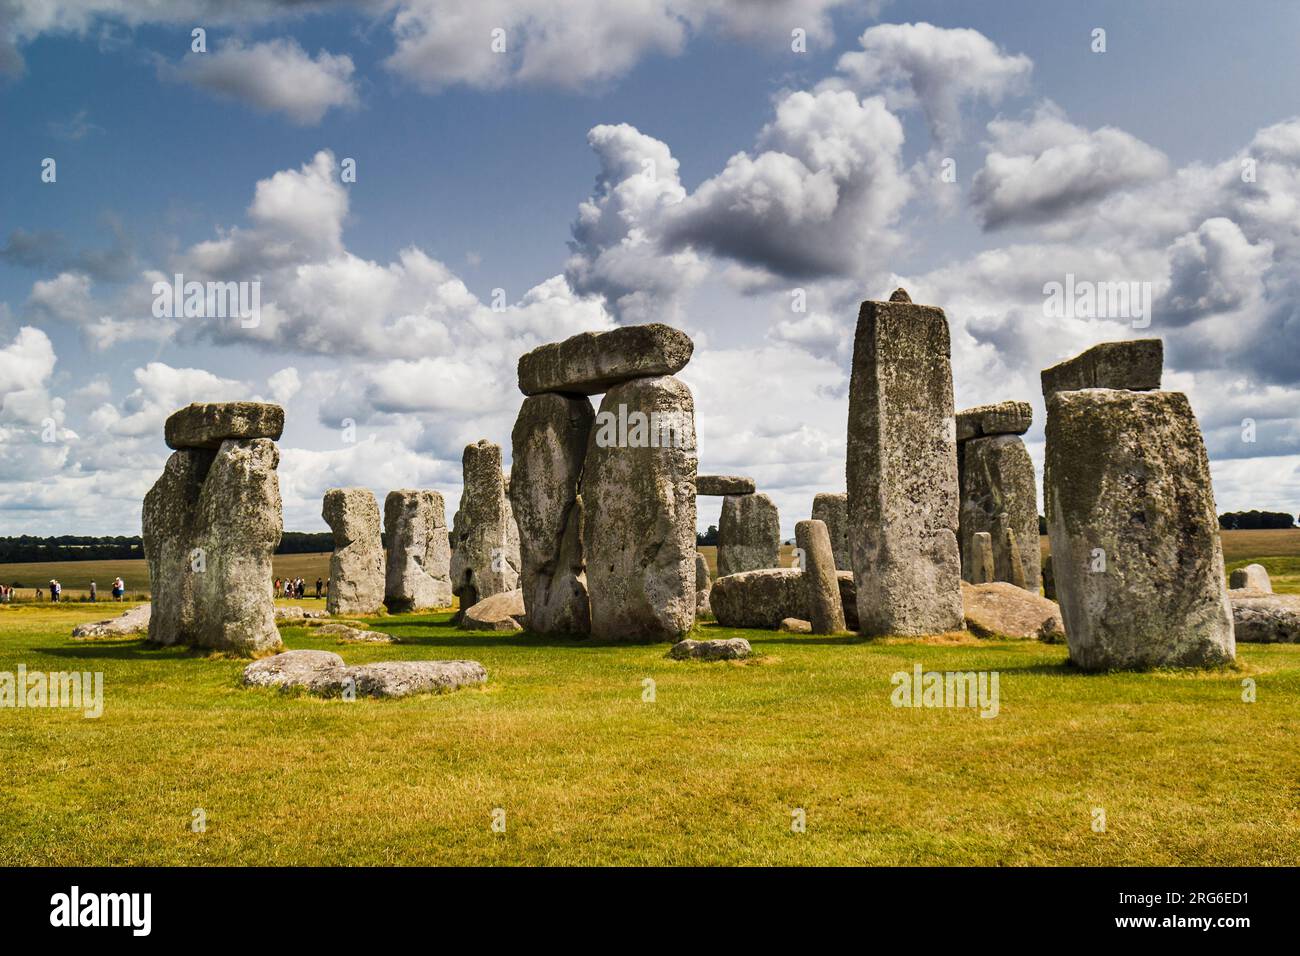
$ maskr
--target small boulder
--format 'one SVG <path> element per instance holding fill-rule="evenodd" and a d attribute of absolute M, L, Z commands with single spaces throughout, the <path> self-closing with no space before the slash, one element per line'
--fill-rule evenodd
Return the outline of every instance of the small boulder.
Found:
<path fill-rule="evenodd" d="M 356 643 L 383 644 L 393 644 L 400 643 L 399 639 L 391 635 L 366 629 L 354 627 L 343 623 L 333 622 L 322 625 L 316 633 L 336 637 L 339 644 Z"/>
<path fill-rule="evenodd" d="M 459 624 L 460 629 L 482 631 L 515 632 L 523 630 L 523 622 L 526 617 L 522 588 L 493 595 L 480 601 L 464 611 Z"/>
<path fill-rule="evenodd" d="M 1273 589 L 1267 570 L 1260 564 L 1254 563 L 1231 571 L 1229 579 L 1229 588 L 1234 589 L 1248 589 L 1255 590 L 1265 593 L 1272 593 Z"/>
<path fill-rule="evenodd" d="M 785 633 L 800 634 L 812 634 L 812 625 L 810 621 L 792 617 L 788 617 L 783 619 L 778 626 L 778 630 Z"/>
<path fill-rule="evenodd" d="M 714 661 L 746 658 L 752 656 L 752 648 L 747 640 L 739 638 L 729 639 L 697 640 L 688 639 L 678 642 L 671 647 L 668 656 L 677 660 L 693 659 Z"/>
<path fill-rule="evenodd" d="M 1059 607 L 1056 603 L 1008 582 L 994 582 L 983 584 L 970 584 L 962 581 L 962 594 L 966 624 L 971 631 L 980 636 L 1039 639 L 1049 643 L 1059 643 L 1064 640 L 1064 628 Z"/>
<path fill-rule="evenodd" d="M 72 632 L 73 637 L 82 639 L 105 638 L 134 635 L 148 630 L 151 613 L 151 604 L 143 604 L 124 612 L 119 616 L 101 621 L 77 625 Z"/>

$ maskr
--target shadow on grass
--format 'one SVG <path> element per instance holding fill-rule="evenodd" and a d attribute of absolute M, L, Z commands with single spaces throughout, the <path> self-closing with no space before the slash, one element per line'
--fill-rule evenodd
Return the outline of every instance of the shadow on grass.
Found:
<path fill-rule="evenodd" d="M 34 652 L 69 659 L 101 659 L 124 660 L 146 659 L 158 661 L 190 658 L 205 659 L 212 656 L 212 651 L 205 649 L 193 649 L 181 646 L 165 647 L 151 644 L 138 638 L 129 640 L 98 640 L 91 643 L 32 648 Z"/>

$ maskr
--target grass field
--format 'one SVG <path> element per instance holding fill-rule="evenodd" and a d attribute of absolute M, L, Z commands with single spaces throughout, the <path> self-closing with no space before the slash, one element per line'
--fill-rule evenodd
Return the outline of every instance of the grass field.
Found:
<path fill-rule="evenodd" d="M 1066 648 L 1029 641 L 841 639 L 703 627 L 700 637 L 747 636 L 760 656 L 746 664 L 668 661 L 663 646 L 614 646 L 458 631 L 444 614 L 386 617 L 377 625 L 408 642 L 388 647 L 336 646 L 305 628 L 284 629 L 288 647 L 336 650 L 349 662 L 413 658 L 473 658 L 489 670 L 486 688 L 397 701 L 311 699 L 239 687 L 242 662 L 123 640 L 73 643 L 68 631 L 98 609 L 71 605 L 0 607 L 0 671 L 103 671 L 106 707 L 98 720 L 64 709 L 0 709 L 0 864 L 1295 864 L 1300 853 L 1300 645 L 1246 645 L 1234 670 L 1084 676 L 1066 665 Z M 973 709 L 908 709 L 891 706 L 891 675 L 917 664 L 928 670 L 990 670 L 1000 674 L 1000 713 L 986 720 Z M 1257 682 L 1258 702 L 1241 700 L 1245 677 Z M 806 813 L 806 833 L 791 832 L 794 810 Z M 490 827 L 496 807 L 505 810 L 506 833 Z M 1097 807 L 1105 812 L 1105 833 L 1092 829 Z M 206 815 L 206 832 L 190 827 L 198 809 Z M 646 678 L 655 681 L 654 702 L 644 700 Z"/>

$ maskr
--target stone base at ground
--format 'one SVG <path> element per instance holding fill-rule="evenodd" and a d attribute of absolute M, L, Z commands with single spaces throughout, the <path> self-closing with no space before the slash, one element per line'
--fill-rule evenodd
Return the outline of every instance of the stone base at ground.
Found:
<path fill-rule="evenodd" d="M 1300 595 L 1288 594 L 1275 594 L 1254 589 L 1237 589 L 1229 591 L 1236 642 L 1255 643 L 1300 643 Z"/>
<path fill-rule="evenodd" d="M 523 630 L 523 623 L 526 619 L 526 612 L 522 589 L 516 589 L 485 598 L 463 612 L 460 618 L 459 627 L 466 630 L 514 632 Z"/>
<path fill-rule="evenodd" d="M 151 604 L 144 604 L 124 612 L 116 617 L 101 621 L 77 625 L 71 633 L 74 638 L 88 639 L 126 636 L 148 631 L 151 612 Z"/>
<path fill-rule="evenodd" d="M 748 658 L 752 653 L 752 648 L 747 640 L 740 638 L 730 639 L 698 640 L 687 639 L 674 644 L 667 655 L 674 659 L 724 660 Z"/>
<path fill-rule="evenodd" d="M 975 585 L 962 582 L 962 594 L 966 624 L 972 632 L 982 637 L 1004 637 L 1038 639 L 1050 643 L 1062 643 L 1066 637 L 1059 607 L 1056 603 L 1007 582 L 997 582 Z"/>
<path fill-rule="evenodd" d="M 776 629 L 787 616 L 808 620 L 806 593 L 802 571 L 796 568 L 768 568 L 719 577 L 714 581 L 710 595 L 710 604 L 717 622 L 724 627 Z"/>
<path fill-rule="evenodd" d="M 315 695 L 331 697 L 346 696 L 350 691 L 359 697 L 403 697 L 415 694 L 444 692 L 487 681 L 486 671 L 479 662 L 464 660 L 428 661 L 390 661 L 348 667 L 339 655 L 329 652 L 310 650 L 293 650 L 253 662 L 244 669 L 243 682 L 246 686 L 302 690 Z"/>

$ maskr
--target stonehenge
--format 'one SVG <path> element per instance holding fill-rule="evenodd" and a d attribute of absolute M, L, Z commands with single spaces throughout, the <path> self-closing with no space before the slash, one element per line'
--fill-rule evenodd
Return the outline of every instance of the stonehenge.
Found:
<path fill-rule="evenodd" d="M 812 634 L 833 634 L 843 632 L 846 628 L 830 537 L 824 522 L 813 518 L 796 523 L 796 545 L 802 552 L 804 561 L 803 578 Z"/>
<path fill-rule="evenodd" d="M 888 302 L 863 301 L 855 333 L 850 385 L 846 467 L 850 544 L 857 589 L 858 616 L 862 634 L 912 636 L 964 629 L 958 539 L 958 494 L 955 426 L 948 323 L 942 308 L 913 304 L 906 292 L 899 288 Z"/>
<path fill-rule="evenodd" d="M 1047 412 L 1044 494 L 1055 578 L 1071 660 L 1084 670 L 1218 665 L 1235 659 L 1235 639 L 1208 461 L 1199 427 L 1185 394 L 1154 389 L 1161 374 L 1150 339 L 1127 343 L 1106 343 L 1043 373 Z M 1144 390 L 1112 387 L 1126 382 Z"/>
<path fill-rule="evenodd" d="M 520 548 L 519 534 L 507 493 L 500 446 L 484 439 L 465 447 L 462 458 L 463 488 L 459 506 L 453 523 L 450 571 L 452 590 L 464 611 L 485 598 L 519 588 Z"/>
<path fill-rule="evenodd" d="M 512 433 L 512 470 L 509 496 L 519 535 L 522 589 L 531 631 L 541 634 L 587 634 L 590 629 L 590 614 L 582 542 L 583 504 L 578 491 L 595 412 L 586 396 L 543 392 L 524 399 Z"/>
<path fill-rule="evenodd" d="M 724 497 L 718 531 L 717 560 L 719 577 L 746 571 L 777 567 L 779 563 L 780 541 L 779 515 L 776 506 L 765 493 L 729 494 Z"/>
<path fill-rule="evenodd" d="M 382 544 L 379 509 L 374 495 L 368 488 L 353 487 L 328 489 L 323 498 L 322 517 L 333 532 L 334 548 L 331 557 L 327 609 L 330 614 L 377 614 L 383 608 L 386 586 L 384 549 Z"/>
<path fill-rule="evenodd" d="M 690 359 L 694 344 L 684 332 L 659 323 L 578 335 L 531 350 L 518 360 L 518 385 L 525 397 L 512 433 L 513 461 L 510 494 L 517 520 L 522 573 L 520 582 L 529 629 L 536 633 L 589 634 L 597 639 L 621 642 L 679 641 L 692 629 L 697 611 L 695 530 L 697 466 L 693 396 L 675 375 Z M 587 396 L 604 392 L 599 411 L 594 414 Z"/>
<path fill-rule="evenodd" d="M 847 493 L 840 493 L 819 493 L 814 496 L 811 517 L 825 523 L 831 541 L 836 570 L 852 570 L 848 533 Z"/>
<path fill-rule="evenodd" d="M 1009 401 L 968 409 L 958 413 L 956 427 L 960 496 L 959 535 L 963 580 L 972 583 L 988 583 L 979 578 L 981 554 L 975 536 L 983 532 L 992 535 L 993 576 L 986 580 L 1010 582 L 1037 592 L 1041 570 L 1038 542 L 1037 482 L 1032 462 L 1021 436 L 1032 424 L 1032 409 L 1027 402 Z"/>
<path fill-rule="evenodd" d="M 384 536 L 387 540 L 384 602 L 390 612 L 415 611 L 449 606 L 452 602 L 450 571 L 451 555 L 443 496 L 438 491 L 402 489 L 389 492 L 384 503 Z"/>
<path fill-rule="evenodd" d="M 245 655 L 256 655 L 282 647 L 274 616 L 271 559 L 282 535 L 282 513 L 277 470 L 279 455 L 275 443 L 283 428 L 283 410 L 278 406 L 249 402 L 193 404 L 170 415 L 164 427 L 165 440 L 174 450 L 161 476 L 144 498 L 142 513 L 143 547 L 150 571 L 151 607 L 147 638 L 160 645 L 183 644 Z"/>

